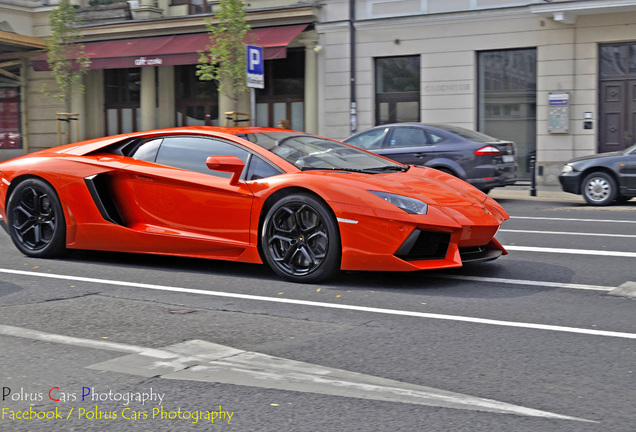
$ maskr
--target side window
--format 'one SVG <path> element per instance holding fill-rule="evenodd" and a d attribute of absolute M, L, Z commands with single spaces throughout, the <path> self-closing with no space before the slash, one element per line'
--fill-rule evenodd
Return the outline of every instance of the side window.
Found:
<path fill-rule="evenodd" d="M 160 145 L 163 140 L 162 138 L 146 142 L 140 145 L 134 152 L 131 156 L 136 159 L 145 161 L 150 162 L 155 162 L 158 150 Z"/>
<path fill-rule="evenodd" d="M 197 172 L 221 177 L 230 178 L 232 174 L 228 173 L 210 170 L 206 164 L 207 157 L 214 156 L 229 155 L 236 156 L 246 163 L 249 153 L 245 150 L 227 142 L 202 137 L 180 136 L 173 136 L 164 139 L 156 158 L 156 163 Z"/>
<path fill-rule="evenodd" d="M 437 144 L 442 142 L 446 140 L 446 138 L 440 135 L 434 133 L 430 131 L 427 131 L 428 133 L 429 140 L 431 144 Z"/>
<path fill-rule="evenodd" d="M 393 130 L 389 146 L 390 148 L 407 147 L 420 147 L 428 144 L 428 142 L 425 131 L 421 129 L 398 127 Z"/>
<path fill-rule="evenodd" d="M 281 171 L 264 161 L 260 158 L 256 156 L 252 156 L 249 164 L 247 173 L 245 177 L 245 181 L 251 181 L 269 177 L 281 174 Z"/>
<path fill-rule="evenodd" d="M 356 136 L 346 141 L 347 143 L 360 148 L 367 150 L 377 149 L 381 147 L 386 133 L 386 129 L 376 129 Z"/>

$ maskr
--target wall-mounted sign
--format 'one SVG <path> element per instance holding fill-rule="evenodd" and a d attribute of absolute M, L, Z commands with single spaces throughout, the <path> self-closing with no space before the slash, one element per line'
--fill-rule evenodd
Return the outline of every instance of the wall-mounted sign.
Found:
<path fill-rule="evenodd" d="M 569 100 L 569 93 L 560 92 L 556 93 L 549 93 L 548 116 L 548 133 L 569 133 L 569 111 L 570 107 Z"/>

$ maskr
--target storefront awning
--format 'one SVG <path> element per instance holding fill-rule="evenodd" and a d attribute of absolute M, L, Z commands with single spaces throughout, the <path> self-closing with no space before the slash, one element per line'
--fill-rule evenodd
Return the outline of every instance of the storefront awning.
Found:
<path fill-rule="evenodd" d="M 84 43 L 85 55 L 90 60 L 89 69 L 108 69 L 174 65 L 198 64 L 199 55 L 198 51 L 205 50 L 210 43 L 208 33 L 195 33 L 164 36 L 89 42 Z M 249 33 L 250 44 L 263 47 L 265 60 L 285 58 L 287 46 L 308 26 L 303 24 L 286 26 L 252 29 Z M 49 70 L 45 55 L 33 60 L 33 66 L 35 70 L 42 71 Z"/>
<path fill-rule="evenodd" d="M 24 59 L 39 55 L 46 47 L 44 40 L 35 37 L 23 35 L 6 31 L 0 31 L 0 86 L 7 84 L 10 86 L 18 86 L 22 83 L 21 79 Z"/>

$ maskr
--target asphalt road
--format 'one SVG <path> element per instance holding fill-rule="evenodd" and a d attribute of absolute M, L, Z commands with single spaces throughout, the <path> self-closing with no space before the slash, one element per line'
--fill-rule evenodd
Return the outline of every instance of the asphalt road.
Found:
<path fill-rule="evenodd" d="M 581 198 L 547 190 L 532 198 L 527 191 L 512 188 L 491 192 L 511 215 L 497 236 L 511 253 L 495 261 L 454 270 L 414 273 L 347 273 L 325 285 L 301 285 L 282 282 L 263 266 L 163 257 L 78 251 L 61 260 L 27 259 L 14 248 L 5 232 L 0 232 L 0 385 L 3 391 L 1 429 L 5 430 L 207 430 L 268 431 L 531 431 L 636 431 L 636 201 L 600 209 L 585 206 Z"/>

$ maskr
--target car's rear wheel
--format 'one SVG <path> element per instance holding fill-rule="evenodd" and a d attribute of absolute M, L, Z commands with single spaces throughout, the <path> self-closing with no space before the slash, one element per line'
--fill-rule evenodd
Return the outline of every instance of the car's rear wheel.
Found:
<path fill-rule="evenodd" d="M 32 178 L 19 183 L 11 193 L 7 206 L 7 213 L 9 232 L 13 242 L 19 250 L 27 256 L 42 258 L 60 256 L 65 250 L 65 235 L 66 231 L 63 211 L 58 197 L 54 189 L 47 183 L 39 179 Z"/>
<path fill-rule="evenodd" d="M 603 172 L 594 172 L 585 177 L 582 184 L 582 194 L 587 203 L 597 206 L 609 205 L 617 198 L 617 190 L 616 183 L 612 176 Z"/>
<path fill-rule="evenodd" d="M 274 203 L 268 211 L 264 220 L 261 236 L 261 249 L 265 260 L 276 274 L 287 280 L 303 283 L 314 283 L 333 277 L 340 269 L 341 248 L 339 232 L 336 220 L 331 212 L 324 203 L 309 195 L 303 194 L 294 194 L 285 197 Z"/>

